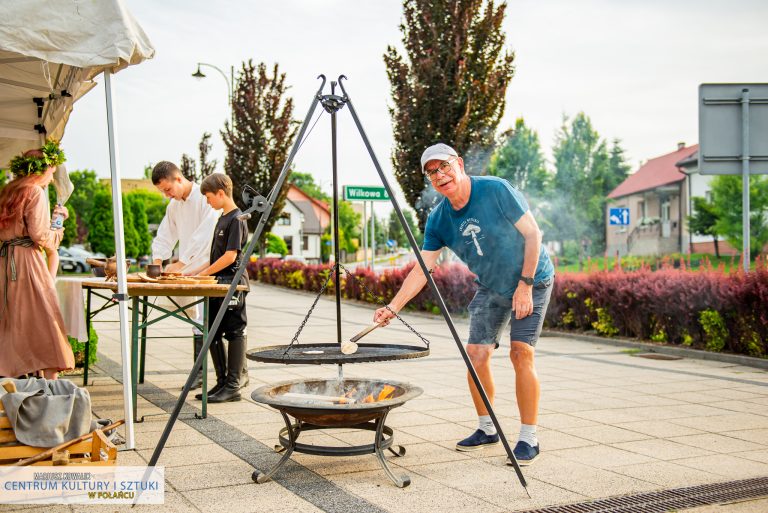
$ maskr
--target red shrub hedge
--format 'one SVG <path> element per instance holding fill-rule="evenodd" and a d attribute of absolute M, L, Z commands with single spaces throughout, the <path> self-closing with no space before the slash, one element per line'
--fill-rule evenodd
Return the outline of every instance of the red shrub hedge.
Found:
<path fill-rule="evenodd" d="M 620 269 L 591 273 L 570 273 L 557 275 L 546 322 L 547 327 L 630 337 L 758 356 L 768 356 L 768 264 L 759 263 L 755 272 L 726 274 L 720 270 L 689 271 L 667 268 L 656 271 L 645 269 L 624 272 Z M 249 264 L 248 271 L 252 280 L 317 293 L 330 274 L 329 265 L 306 265 L 293 261 L 263 259 Z M 375 303 L 375 299 L 366 293 L 361 283 L 385 302 L 390 302 L 415 264 L 377 274 L 361 267 L 350 272 L 352 280 L 342 270 L 341 289 L 343 297 Z M 433 275 L 449 310 L 453 312 L 464 312 L 476 289 L 473 275 L 461 263 L 438 266 Z M 410 304 L 411 308 L 438 313 L 432 293 L 426 287 Z M 332 281 L 326 289 L 329 294 L 335 292 Z"/>
<path fill-rule="evenodd" d="M 695 271 L 665 269 L 658 271 L 642 270 L 627 272 L 616 270 L 607 272 L 562 274 L 557 277 L 546 321 L 549 326 L 568 330 L 593 331 L 605 335 L 618 335 L 691 346 L 713 350 L 721 350 L 757 356 L 768 356 L 768 269 L 763 265 L 753 272 L 728 274 L 718 271 Z"/>
<path fill-rule="evenodd" d="M 285 261 L 277 259 L 262 259 L 248 264 L 248 272 L 251 279 L 270 284 L 314 292 L 318 292 L 329 275 L 330 265 L 306 265 L 293 261 Z M 340 287 L 344 298 L 360 300 L 373 303 L 377 301 L 367 293 L 364 287 L 384 301 L 389 302 L 401 287 L 404 280 L 415 264 L 413 263 L 399 269 L 388 270 L 380 274 L 374 274 L 370 269 L 359 267 L 350 271 L 349 275 L 342 270 Z M 474 276 L 462 264 L 449 264 L 438 267 L 432 275 L 442 294 L 449 311 L 454 312 L 465 310 L 475 291 Z M 426 288 L 410 302 L 409 306 L 418 310 L 438 312 L 437 307 L 431 292 Z M 334 284 L 332 279 L 326 290 L 327 294 L 334 293 Z"/>

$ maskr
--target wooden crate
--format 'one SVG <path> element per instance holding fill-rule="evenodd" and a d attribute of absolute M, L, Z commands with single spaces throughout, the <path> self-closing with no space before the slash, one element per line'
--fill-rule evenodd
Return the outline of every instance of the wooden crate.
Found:
<path fill-rule="evenodd" d="M 45 460 L 40 461 L 32 464 L 37 466 L 54 465 L 86 465 L 90 466 L 115 465 L 117 456 L 117 448 L 109 441 L 101 430 L 98 429 L 91 433 L 89 438 L 55 453 Z M 48 450 L 50 448 L 33 447 L 20 443 L 17 439 L 0 400 L 0 466 L 7 465 L 15 465 L 18 461 L 35 456 Z M 7 381 L 1 384 L 7 392 L 12 393 L 16 391 L 14 382 Z"/>

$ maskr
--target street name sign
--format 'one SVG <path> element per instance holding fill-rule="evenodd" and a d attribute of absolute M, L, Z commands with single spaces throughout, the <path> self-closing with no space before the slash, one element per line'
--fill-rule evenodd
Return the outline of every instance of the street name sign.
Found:
<path fill-rule="evenodd" d="M 347 185 L 343 187 L 344 191 L 344 199 L 348 201 L 390 201 L 390 198 L 386 191 L 385 187 L 381 186 L 369 186 Z"/>

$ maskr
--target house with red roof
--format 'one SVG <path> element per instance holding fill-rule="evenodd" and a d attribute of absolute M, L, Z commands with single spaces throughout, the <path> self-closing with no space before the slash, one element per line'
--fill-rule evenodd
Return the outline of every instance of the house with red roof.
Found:
<path fill-rule="evenodd" d="M 692 209 L 691 205 L 693 196 L 709 197 L 711 175 L 698 174 L 698 145 L 687 146 L 680 142 L 676 151 L 649 160 L 617 187 L 609 193 L 606 209 L 606 248 L 609 254 L 632 255 L 663 255 L 673 253 L 714 253 L 714 238 L 690 234 L 686 220 Z M 629 208 L 629 224 L 624 226 L 610 224 L 610 212 L 612 208 Z M 728 254 L 734 250 L 721 241 L 720 246 L 721 253 Z"/>
<path fill-rule="evenodd" d="M 290 183 L 285 205 L 272 228 L 272 233 L 280 237 L 285 241 L 288 248 L 288 256 L 304 261 L 315 263 L 321 263 L 321 237 L 330 223 L 331 215 L 329 206 L 324 202 L 311 197 L 294 185 Z"/>

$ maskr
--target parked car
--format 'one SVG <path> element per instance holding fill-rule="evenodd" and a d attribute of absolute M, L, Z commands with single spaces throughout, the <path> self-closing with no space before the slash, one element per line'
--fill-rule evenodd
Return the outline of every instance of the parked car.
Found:
<path fill-rule="evenodd" d="M 79 248 L 60 248 L 58 249 L 61 270 L 67 272 L 85 273 L 90 271 L 91 267 L 86 261 L 87 258 L 99 258 L 87 251 Z"/>

